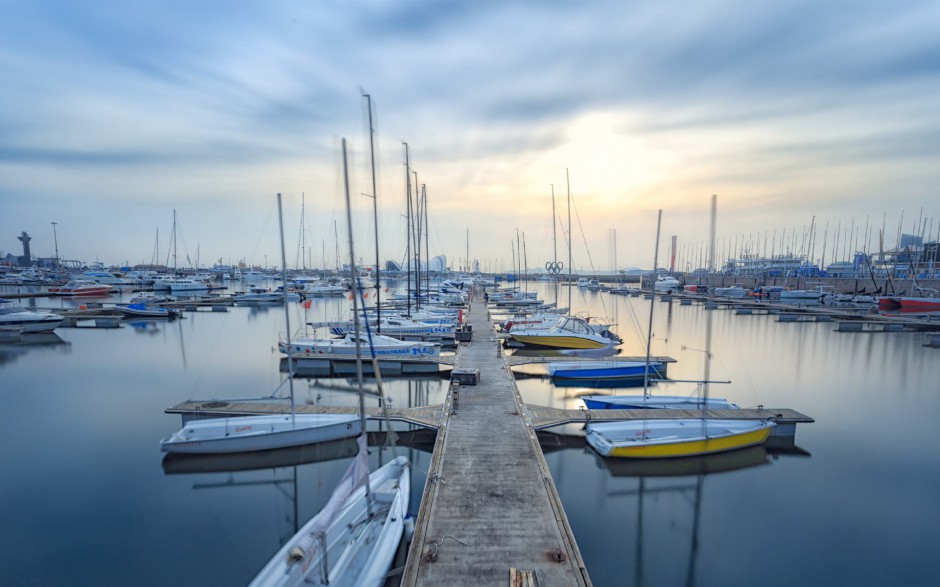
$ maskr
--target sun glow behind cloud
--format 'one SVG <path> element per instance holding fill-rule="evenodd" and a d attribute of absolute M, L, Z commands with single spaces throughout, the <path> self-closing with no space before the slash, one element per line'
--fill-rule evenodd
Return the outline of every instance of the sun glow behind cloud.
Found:
<path fill-rule="evenodd" d="M 379 229 L 383 257 L 401 259 L 404 253 L 404 176 L 401 140 L 410 142 L 413 165 L 429 194 L 433 254 L 463 257 L 469 230 L 472 257 L 508 260 L 517 227 L 533 244 L 533 255 L 546 255 L 551 237 L 551 183 L 561 215 L 565 213 L 565 168 L 569 169 L 575 208 L 575 265 L 587 268 L 585 241 L 597 268 L 608 266 L 609 228 L 617 228 L 620 265 L 650 265 L 656 209 L 664 209 L 663 243 L 674 233 L 686 244 L 706 240 L 709 196 L 719 194 L 718 234 L 732 236 L 799 230 L 808 223 L 916 214 L 937 215 L 932 191 L 940 176 L 935 164 L 940 147 L 940 113 L 933 104 L 940 86 L 940 44 L 934 39 L 937 5 L 827 2 L 615 3 L 282 3 L 167 3 L 9 2 L 0 37 L 0 140 L 0 249 L 16 251 L 15 234 L 32 232 L 37 254 L 51 254 L 48 223 L 56 219 L 69 256 L 87 259 L 149 261 L 156 227 L 167 233 L 173 208 L 179 210 L 204 259 L 276 258 L 276 239 L 263 224 L 276 191 L 285 193 L 289 250 L 297 238 L 301 192 L 305 194 L 308 238 L 324 253 L 344 219 L 338 144 L 347 136 L 358 249 L 371 251 L 372 209 L 368 148 L 360 86 L 376 99 Z"/>

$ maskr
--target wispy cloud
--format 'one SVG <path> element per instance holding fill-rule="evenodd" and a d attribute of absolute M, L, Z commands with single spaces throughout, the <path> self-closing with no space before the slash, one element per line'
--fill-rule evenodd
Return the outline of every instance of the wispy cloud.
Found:
<path fill-rule="evenodd" d="M 30 199 L 64 207 L 78 199 L 105 223 L 118 192 L 128 208 L 191 207 L 206 210 L 221 199 L 246 203 L 266 192 L 309 193 L 322 233 L 330 234 L 337 201 L 337 137 L 349 136 L 356 194 L 370 190 L 363 162 L 366 135 L 360 86 L 376 98 L 383 248 L 400 257 L 402 188 L 401 139 L 407 140 L 447 235 L 468 228 L 481 234 L 478 257 L 507 256 L 506 236 L 526 222 L 544 232 L 549 184 L 564 184 L 564 167 L 571 167 L 580 211 L 591 227 L 631 229 L 637 240 L 651 239 L 649 222 L 636 223 L 639 215 L 662 205 L 681 238 L 702 239 L 700 213 L 708 193 L 721 192 L 723 226 L 800 224 L 815 208 L 848 217 L 930 205 L 940 141 L 940 113 L 932 103 L 940 88 L 940 41 L 934 32 L 940 9 L 935 3 L 839 2 L 269 2 L 40 2 L 5 1 L 0 33 L 0 193 L 5 203 Z M 0 246 L 23 230 L 44 230 L 48 208 L 13 203 L 0 218 Z M 205 230 L 215 247 L 238 257 L 242 244 L 223 229 Z M 124 257 L 149 257 L 150 251 L 116 229 L 111 247 L 140 249 Z M 249 226 L 253 220 L 232 207 L 208 221 Z M 441 237 L 442 254 L 463 255 L 462 239 Z M 606 250 L 604 230 L 586 237 L 593 249 Z M 622 263 L 643 263 L 624 254 Z"/>

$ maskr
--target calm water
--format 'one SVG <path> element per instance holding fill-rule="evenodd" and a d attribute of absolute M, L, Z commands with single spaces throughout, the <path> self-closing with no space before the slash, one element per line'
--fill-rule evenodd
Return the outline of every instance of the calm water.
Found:
<path fill-rule="evenodd" d="M 710 312 L 713 323 L 711 378 L 733 380 L 731 385 L 712 385 L 711 392 L 746 406 L 789 407 L 816 418 L 816 423 L 798 426 L 795 448 L 781 452 L 752 451 L 706 465 L 724 471 L 702 475 L 673 469 L 653 471 L 606 463 L 571 437 L 567 448 L 547 450 L 546 456 L 594 585 L 940 585 L 940 567 L 933 561 L 940 483 L 940 442 L 933 419 L 940 409 L 940 349 L 926 348 L 923 334 L 836 333 L 832 323 L 778 323 L 771 316 L 740 316 L 721 310 Z M 164 465 L 157 441 L 179 427 L 180 419 L 162 412 L 179 401 L 269 396 L 280 382 L 275 342 L 284 328 L 283 309 L 272 307 L 190 313 L 182 320 L 110 329 L 60 328 L 42 344 L 0 345 L 0 387 L 11 432 L 1 452 L 0 545 L 5 584 L 192 585 L 236 585 L 248 582 L 286 538 L 321 507 L 346 465 L 349 446 L 317 448 L 282 456 L 291 465 L 183 461 Z M 653 353 L 677 357 L 669 376 L 678 379 L 700 379 L 705 365 L 705 310 L 655 302 Z M 573 308 L 617 321 L 625 354 L 643 354 L 650 301 L 574 291 Z M 295 380 L 297 401 L 352 406 L 357 400 L 349 380 Z M 398 407 L 442 402 L 446 388 L 441 380 L 387 381 L 385 392 Z M 526 402 L 578 408 L 578 388 L 555 388 L 545 379 L 523 379 L 518 382 Z M 373 464 L 403 453 L 414 461 L 411 511 L 416 514 L 431 455 L 405 444 L 389 451 L 372 450 Z M 293 304 L 291 321 L 335 319 L 344 309 L 344 300 L 316 300 L 310 311 Z M 670 393 L 689 392 L 689 384 L 672 384 Z M 251 466 L 252 470 L 204 472 L 208 467 L 235 469 Z M 44 307 L 68 302 L 39 299 L 34 303 Z"/>

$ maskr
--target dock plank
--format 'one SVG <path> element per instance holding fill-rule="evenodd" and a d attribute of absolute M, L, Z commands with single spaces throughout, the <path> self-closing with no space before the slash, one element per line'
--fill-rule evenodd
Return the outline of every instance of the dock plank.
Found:
<path fill-rule="evenodd" d="M 457 367 L 480 368 L 479 386 L 459 386 L 457 407 L 450 403 L 441 426 L 402 584 L 408 586 L 505 584 L 512 569 L 524 569 L 541 585 L 590 585 L 590 581 L 534 432 L 528 424 L 517 386 L 498 348 L 495 333 L 487 320 L 484 306 L 478 302 L 468 312 L 475 340 L 461 351 Z"/>

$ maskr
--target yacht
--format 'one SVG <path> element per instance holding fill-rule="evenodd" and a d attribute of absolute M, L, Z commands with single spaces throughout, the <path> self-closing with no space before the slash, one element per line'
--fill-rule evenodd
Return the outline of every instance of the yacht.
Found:
<path fill-rule="evenodd" d="M 32 310 L 23 307 L 10 300 L 0 299 L 0 329 L 7 329 L 20 330 L 25 333 L 51 332 L 60 325 L 64 318 L 60 315 L 52 313 Z"/>

